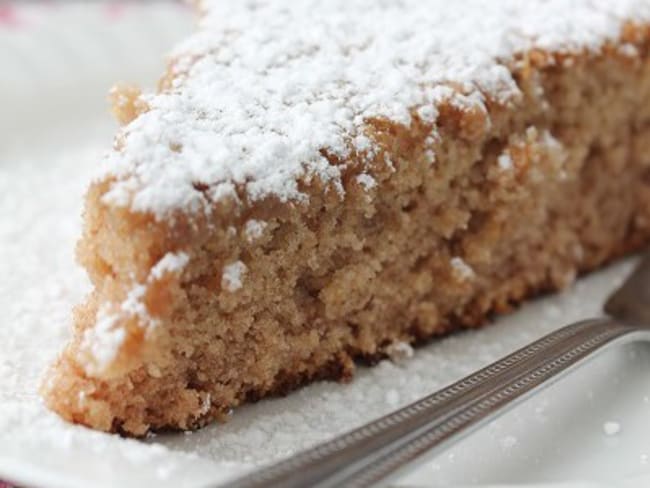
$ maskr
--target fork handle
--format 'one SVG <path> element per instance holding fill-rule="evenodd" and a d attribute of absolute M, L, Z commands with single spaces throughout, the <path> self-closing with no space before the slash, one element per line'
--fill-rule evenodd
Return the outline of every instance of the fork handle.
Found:
<path fill-rule="evenodd" d="M 495 386 L 489 394 L 479 396 L 448 416 L 438 415 L 422 428 L 404 435 L 399 441 L 388 447 L 368 462 L 342 474 L 337 483 L 347 487 L 363 487 L 374 486 L 390 477 L 395 477 L 405 468 L 425 453 L 431 456 L 453 444 L 508 411 L 540 390 L 549 386 L 577 367 L 596 357 L 598 353 L 615 346 L 640 340 L 650 341 L 650 331 L 637 329 L 608 320 L 591 322 L 589 328 L 520 364 L 519 374 L 507 380 L 501 373 L 490 380 Z"/>
<path fill-rule="evenodd" d="M 576 323 L 558 330 L 445 388 L 382 418 L 279 463 L 259 470 L 223 486 L 230 488 L 287 487 L 362 487 L 373 486 L 407 466 L 423 454 L 439 451 L 501 414 L 534 392 L 548 385 L 607 346 L 637 340 L 650 340 L 650 332 L 618 323 L 609 319 L 595 319 Z"/>

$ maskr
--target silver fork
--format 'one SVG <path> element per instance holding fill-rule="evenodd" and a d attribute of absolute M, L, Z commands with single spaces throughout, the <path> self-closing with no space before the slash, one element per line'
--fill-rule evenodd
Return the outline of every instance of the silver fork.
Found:
<path fill-rule="evenodd" d="M 649 252 L 622 286 L 609 298 L 604 307 L 606 317 L 587 320 L 564 327 L 439 391 L 366 425 L 276 464 L 261 469 L 222 486 L 230 488 L 250 488 L 273 487 L 291 488 L 314 487 L 369 487 L 384 482 L 403 471 L 423 454 L 434 455 L 501 414 L 608 348 L 635 341 L 650 341 L 650 256 Z"/>

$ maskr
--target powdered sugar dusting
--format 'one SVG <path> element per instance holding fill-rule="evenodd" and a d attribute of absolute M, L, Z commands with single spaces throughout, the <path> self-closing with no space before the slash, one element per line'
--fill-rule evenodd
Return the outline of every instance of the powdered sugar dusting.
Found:
<path fill-rule="evenodd" d="M 461 2 L 406 0 L 329 0 L 232 2 L 221 0 L 205 0 L 201 29 L 175 50 L 177 78 L 169 92 L 144 97 L 150 109 L 124 129 L 122 147 L 108 155 L 102 174 L 117 178 L 104 198 L 107 203 L 153 213 L 160 217 L 175 209 L 190 211 L 209 210 L 212 201 L 228 198 L 255 201 L 272 195 L 283 201 L 307 199 L 296 180 L 318 178 L 344 196 L 339 167 L 330 164 L 321 151 L 344 158 L 353 150 L 372 155 L 373 143 L 364 132 L 368 118 L 383 117 L 408 126 L 413 110 L 426 121 L 435 122 L 438 103 L 455 95 L 449 84 L 462 88 L 462 103 L 483 106 L 486 97 L 506 103 L 520 96 L 507 64 L 516 53 L 533 47 L 565 51 L 598 49 L 606 39 L 616 38 L 625 19 L 650 18 L 650 4 L 645 0 L 551 0 L 519 1 L 468 0 Z M 208 191 L 197 191 L 195 183 L 207 186 Z"/>
<path fill-rule="evenodd" d="M 243 277 L 247 270 L 246 265 L 240 261 L 236 261 L 225 266 L 222 275 L 222 287 L 231 292 L 241 289 L 243 285 Z"/>
<path fill-rule="evenodd" d="M 357 182 L 361 185 L 362 185 L 364 189 L 369 190 L 377 186 L 377 183 L 375 179 L 371 176 L 365 173 L 362 173 L 356 177 Z"/>
<path fill-rule="evenodd" d="M 500 440 L 500 444 L 504 450 L 510 450 L 514 448 L 517 444 L 518 440 L 515 436 L 511 435 L 506 436 Z"/>
<path fill-rule="evenodd" d="M 126 337 L 125 330 L 121 327 L 117 327 L 119 317 L 103 307 L 98 310 L 94 327 L 90 328 L 86 330 L 83 337 L 82 348 L 88 351 L 94 360 L 93 365 L 98 369 L 103 369 L 114 360 Z"/>
<path fill-rule="evenodd" d="M 126 298 L 120 307 L 121 311 L 122 311 L 133 316 L 137 316 L 144 320 L 148 320 L 149 318 L 147 309 L 142 300 L 145 295 L 147 289 L 146 289 L 145 285 L 137 284 L 129 291 Z"/>
<path fill-rule="evenodd" d="M 150 274 L 153 279 L 160 279 L 167 273 L 172 273 L 180 271 L 186 266 L 189 260 L 189 256 L 185 252 L 172 253 L 170 252 L 165 255 L 151 270 Z"/>
<path fill-rule="evenodd" d="M 123 301 L 117 304 L 104 303 L 98 311 L 96 321 L 93 326 L 85 331 L 81 348 L 87 353 L 83 365 L 87 373 L 91 375 L 99 373 L 107 367 L 116 357 L 126 337 L 122 322 L 132 317 L 138 317 L 138 325 L 150 328 L 157 326 L 159 322 L 157 318 L 151 316 L 144 301 L 148 286 L 170 273 L 178 273 L 189 263 L 189 257 L 185 252 L 170 253 L 162 257 L 151 269 L 147 278 L 144 283 L 134 283 Z"/>
<path fill-rule="evenodd" d="M 503 153 L 498 157 L 497 161 L 499 169 L 503 171 L 507 171 L 511 170 L 514 166 L 514 163 L 510 154 L 508 153 Z"/>
<path fill-rule="evenodd" d="M 246 238 L 248 242 L 252 242 L 261 237 L 264 231 L 268 224 L 263 221 L 252 219 L 247 221 L 244 227 L 244 233 Z"/>
<path fill-rule="evenodd" d="M 462 258 L 458 257 L 453 257 L 450 261 L 451 266 L 454 274 L 461 280 L 469 280 L 475 277 L 475 273 L 472 267 L 465 262 Z"/>

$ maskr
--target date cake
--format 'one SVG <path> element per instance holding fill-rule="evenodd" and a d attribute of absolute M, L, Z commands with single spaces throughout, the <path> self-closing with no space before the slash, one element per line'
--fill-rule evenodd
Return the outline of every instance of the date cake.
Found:
<path fill-rule="evenodd" d="M 48 406 L 68 420 L 102 430 L 137 436 L 163 429 L 192 429 L 226 416 L 233 407 L 319 379 L 350 379 L 357 361 L 379 359 L 403 343 L 414 344 L 457 329 L 481 326 L 491 314 L 505 312 L 529 296 L 566 287 L 577 276 L 650 242 L 650 3 L 646 0 L 459 0 L 260 0 L 250 1 L 202 0 L 198 30 L 175 49 L 155 94 L 122 87 L 113 91 L 114 111 L 123 125 L 88 190 L 78 256 L 95 289 L 74 312 L 72 339 L 48 372 L 41 390 Z"/>

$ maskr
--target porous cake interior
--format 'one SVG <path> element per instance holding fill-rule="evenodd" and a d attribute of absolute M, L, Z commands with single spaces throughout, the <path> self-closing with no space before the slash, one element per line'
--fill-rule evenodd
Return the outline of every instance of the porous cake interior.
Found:
<path fill-rule="evenodd" d="M 459 327 L 479 326 L 492 312 L 504 312 L 529 295 L 566 286 L 577 275 L 647 242 L 650 237 L 650 69 L 643 44 L 634 57 L 612 45 L 599 54 L 565 56 L 533 51 L 511 65 L 523 97 L 507 106 L 488 100 L 487 111 L 450 85 L 453 96 L 439 106 L 436 141 L 429 141 L 432 127 L 415 116 L 410 128 L 380 119 L 368 121 L 367 134 L 380 147 L 369 166 L 354 159 L 342 161 L 322 150 L 332 164 L 341 166 L 345 196 L 316 179 L 299 183 L 310 199 L 303 203 L 282 203 L 271 198 L 248 205 L 242 213 L 228 200 L 216 202 L 211 214 L 191 217 L 181 214 L 167 220 L 101 204 L 111 181 L 95 182 L 87 196 L 84 236 L 77 251 L 96 289 L 76 312 L 74 338 L 51 371 L 44 387 L 47 403 L 66 418 L 104 430 L 137 435 L 164 428 L 194 428 L 223 415 L 242 402 L 286 391 L 315 378 L 348 379 L 357 359 L 380 359 L 392 343 L 424 340 Z M 104 328 L 120 338 L 113 354 L 100 366 L 88 351 L 87 337 L 110 306 L 132 311 Z M 146 315 L 156 326 L 142 327 Z M 204 191 L 204 183 L 196 181 L 196 191 Z"/>

